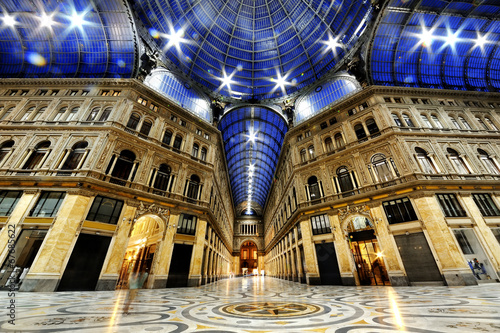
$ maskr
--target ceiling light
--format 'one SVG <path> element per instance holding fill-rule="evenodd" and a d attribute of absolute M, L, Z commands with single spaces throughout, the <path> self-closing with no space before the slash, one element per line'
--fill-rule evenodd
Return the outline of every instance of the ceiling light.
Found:
<path fill-rule="evenodd" d="M 84 17 L 86 13 L 85 12 L 80 14 L 79 14 L 76 12 L 75 11 L 71 17 L 71 22 L 72 22 L 71 26 L 73 27 L 77 27 L 81 29 L 83 25 L 87 23 L 87 21 L 85 21 Z"/>
<path fill-rule="evenodd" d="M 423 27 L 422 32 L 419 36 L 420 38 L 419 44 L 421 44 L 425 47 L 426 46 L 430 46 L 432 43 L 434 38 L 431 31 L 424 28 Z"/>
<path fill-rule="evenodd" d="M 167 45 L 167 49 L 171 47 L 171 46 L 175 46 L 178 50 L 180 46 L 180 43 L 184 41 L 183 37 L 184 35 L 184 30 L 180 29 L 178 31 L 174 32 L 169 35 L 165 35 L 169 40 L 168 44 Z"/>
<path fill-rule="evenodd" d="M 333 38 L 333 36 L 329 34 L 328 39 L 328 41 L 324 42 L 323 42 L 326 46 L 327 44 L 327 48 L 333 51 L 336 51 L 337 48 L 343 48 L 343 44 L 338 42 L 338 38 L 339 37 Z"/>
<path fill-rule="evenodd" d="M 51 27 L 54 23 L 53 19 L 52 18 L 54 14 L 48 15 L 46 13 L 42 13 L 42 14 L 39 19 L 40 19 L 40 26 L 43 27 Z"/>
<path fill-rule="evenodd" d="M 483 46 L 487 43 L 487 39 L 486 35 L 482 36 L 481 37 L 478 33 L 478 36 L 476 40 L 475 41 L 476 44 L 474 45 L 477 47 L 483 48 Z"/>
<path fill-rule="evenodd" d="M 458 32 L 454 34 L 450 33 L 448 35 L 446 38 L 446 43 L 452 47 L 455 47 L 455 45 L 458 40 Z"/>
<path fill-rule="evenodd" d="M 17 22 L 14 16 L 11 16 L 7 13 L 6 12 L 2 18 L 4 24 L 8 26 L 13 27 Z"/>
<path fill-rule="evenodd" d="M 250 129 L 248 136 L 249 137 L 248 141 L 250 141 L 254 143 L 255 143 L 255 141 L 257 137 L 257 132 L 254 132 L 253 129 Z"/>
<path fill-rule="evenodd" d="M 273 89 L 272 92 L 273 94 L 275 90 L 279 88 L 281 88 L 282 93 L 285 95 L 286 93 L 285 87 L 286 85 L 290 85 L 292 83 L 287 82 L 286 79 L 287 75 L 283 76 L 282 77 L 278 70 L 277 73 L 277 77 L 275 80 L 273 77 L 272 81 L 276 83 L 276 85 Z"/>

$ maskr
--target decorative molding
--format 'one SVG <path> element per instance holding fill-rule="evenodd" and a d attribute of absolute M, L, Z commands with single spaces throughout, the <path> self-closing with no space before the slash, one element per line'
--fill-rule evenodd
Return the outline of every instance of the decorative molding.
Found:
<path fill-rule="evenodd" d="M 340 224 L 342 224 L 349 215 L 354 214 L 361 214 L 370 217 L 370 208 L 366 205 L 362 205 L 364 206 L 356 206 L 352 207 L 348 206 L 345 209 L 341 208 L 338 211 L 339 218 L 340 220 Z"/>
<path fill-rule="evenodd" d="M 163 208 L 154 204 L 154 203 L 149 206 L 146 207 L 143 203 L 144 202 L 140 202 L 139 206 L 135 213 L 134 220 L 144 215 L 149 214 L 160 216 L 165 222 L 167 225 L 170 215 L 170 210 L 166 208 Z"/>

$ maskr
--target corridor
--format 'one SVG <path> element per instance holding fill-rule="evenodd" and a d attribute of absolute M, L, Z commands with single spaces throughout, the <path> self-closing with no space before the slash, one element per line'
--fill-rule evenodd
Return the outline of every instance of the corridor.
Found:
<path fill-rule="evenodd" d="M 494 283 L 462 287 L 375 287 L 311 286 L 272 278 L 255 276 L 222 280 L 209 285 L 195 288 L 178 288 L 154 290 L 140 290 L 127 315 L 122 313 L 127 290 L 96 292 L 15 293 L 15 326 L 8 323 L 8 299 L 6 291 L 1 293 L 5 304 L 0 311 L 2 317 L 0 332 L 135 332 L 289 332 L 390 332 L 394 331 L 419 332 L 500 332 L 500 284 Z"/>

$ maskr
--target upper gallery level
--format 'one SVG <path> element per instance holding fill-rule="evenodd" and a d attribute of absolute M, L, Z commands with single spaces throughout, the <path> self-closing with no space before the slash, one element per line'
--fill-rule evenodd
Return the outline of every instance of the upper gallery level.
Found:
<path fill-rule="evenodd" d="M 266 245 L 290 221 L 297 217 L 298 212 L 310 211 L 312 207 L 321 208 L 344 204 L 353 201 L 369 201 L 385 193 L 393 193 L 408 187 L 418 187 L 422 189 L 427 185 L 457 184 L 461 185 L 494 184 L 500 179 L 499 142 L 500 110 L 499 95 L 490 93 L 447 91 L 420 89 L 370 87 L 314 117 L 309 121 L 290 130 L 285 137 L 283 149 L 278 165 L 276 177 L 264 215 L 266 239 Z"/>
<path fill-rule="evenodd" d="M 210 216 L 212 223 L 217 225 L 227 244 L 232 244 L 234 214 L 220 132 L 214 127 L 166 99 L 137 80 L 30 80 L 22 81 L 5 79 L 0 85 L 0 173 L 3 179 L 3 188 L 16 187 L 21 180 L 26 187 L 44 184 L 55 188 L 67 187 L 104 188 L 115 195 L 134 200 L 138 198 L 151 202 L 160 202 L 170 207 L 186 207 Z"/>

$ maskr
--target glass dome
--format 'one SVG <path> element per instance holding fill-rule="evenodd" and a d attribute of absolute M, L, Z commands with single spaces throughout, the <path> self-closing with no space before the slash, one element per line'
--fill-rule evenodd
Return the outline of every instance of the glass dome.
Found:
<path fill-rule="evenodd" d="M 311 84 L 328 72 L 349 52 L 365 29 L 372 15 L 371 1 L 273 0 L 206 0 L 202 1 L 184 0 L 161 1 L 149 0 L 137 0 L 133 6 L 137 14 L 167 58 L 188 76 L 214 92 L 224 96 L 245 100 L 250 99 L 260 100 L 283 97 Z"/>

